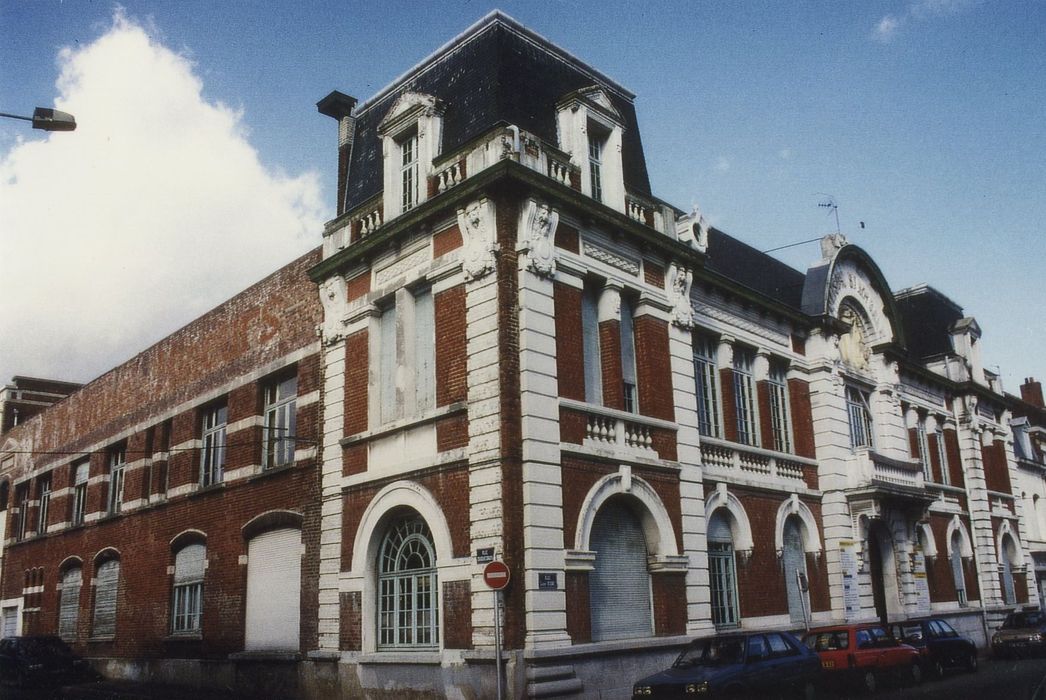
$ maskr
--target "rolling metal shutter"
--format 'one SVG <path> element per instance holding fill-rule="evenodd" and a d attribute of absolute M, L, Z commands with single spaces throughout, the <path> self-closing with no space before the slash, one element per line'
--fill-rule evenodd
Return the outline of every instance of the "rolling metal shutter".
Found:
<path fill-rule="evenodd" d="M 76 639 L 76 630 L 78 618 L 79 604 L 82 580 L 82 568 L 74 567 L 65 572 L 62 578 L 62 587 L 60 601 L 59 634 L 62 639 L 67 641 Z"/>
<path fill-rule="evenodd" d="M 9 637 L 17 636 L 18 630 L 17 626 L 18 616 L 18 608 L 14 606 L 10 607 L 5 607 L 2 612 L 2 637 Z"/>
<path fill-rule="evenodd" d="M 590 575 L 590 600 L 593 641 L 646 637 L 653 634 L 652 623 L 650 578 L 647 568 L 647 550 L 642 528 L 636 516 L 623 504 L 609 500 L 600 509 L 593 524 L 590 547 L 596 554 L 595 568 Z"/>
<path fill-rule="evenodd" d="M 251 540 L 248 547 L 245 637 L 245 651 L 295 651 L 299 650 L 301 554 L 301 532 L 296 529 L 282 529 L 267 532 Z"/>
<path fill-rule="evenodd" d="M 800 529 L 796 519 L 793 515 L 785 521 L 783 532 L 783 551 L 782 556 L 787 595 L 788 608 L 791 621 L 805 623 L 804 610 L 806 603 L 803 592 L 799 588 L 796 576 L 797 570 L 806 576 L 806 565 L 803 541 Z"/>
<path fill-rule="evenodd" d="M 118 585 L 120 564 L 118 560 L 111 560 L 102 564 L 97 570 L 93 627 L 92 636 L 107 636 L 114 635 L 116 618 Z"/>

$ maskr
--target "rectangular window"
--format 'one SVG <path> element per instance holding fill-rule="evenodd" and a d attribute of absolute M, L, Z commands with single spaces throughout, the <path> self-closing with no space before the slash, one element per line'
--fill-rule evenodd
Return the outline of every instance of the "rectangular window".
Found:
<path fill-rule="evenodd" d="M 200 484 L 205 487 L 222 482 L 226 450 L 227 406 L 223 404 L 204 409 L 202 421 L 201 470 Z"/>
<path fill-rule="evenodd" d="M 26 538 L 29 528 L 30 490 L 30 484 L 27 482 L 22 484 L 18 488 L 18 492 L 19 512 L 17 524 L 16 540 L 22 540 Z"/>
<path fill-rule="evenodd" d="M 848 414 L 851 447 L 854 449 L 872 446 L 872 420 L 869 405 L 868 394 L 852 386 L 846 388 L 846 399 Z"/>
<path fill-rule="evenodd" d="M 918 456 L 919 461 L 922 466 L 925 481 L 933 481 L 932 469 L 926 428 L 925 417 L 920 415 L 916 428 Z"/>
<path fill-rule="evenodd" d="M 634 331 L 634 303 L 629 297 L 622 296 L 620 302 L 620 337 L 624 406 L 624 410 L 630 412 L 637 412 L 638 405 L 636 371 L 636 353 Z"/>
<path fill-rule="evenodd" d="M 719 418 L 719 405 L 717 357 L 717 341 L 709 335 L 698 333 L 693 338 L 693 357 L 697 400 L 699 434 L 716 438 L 720 437 Z"/>
<path fill-rule="evenodd" d="M 297 376 L 295 375 L 268 384 L 265 388 L 263 463 L 263 468 L 268 469 L 293 464 L 296 441 L 296 412 Z"/>
<path fill-rule="evenodd" d="M 37 535 L 45 534 L 47 530 L 49 506 L 52 490 L 52 478 L 50 474 L 40 477 L 38 484 L 38 494 L 39 500 L 37 528 Z"/>
<path fill-rule="evenodd" d="M 109 467 L 110 479 L 108 499 L 108 511 L 110 515 L 118 513 L 122 510 L 122 506 L 124 486 L 124 479 L 126 463 L 126 449 L 123 445 L 111 450 L 109 454 Z"/>
<path fill-rule="evenodd" d="M 418 202 L 418 138 L 416 132 L 399 142 L 401 161 L 401 211 L 405 212 L 413 208 Z"/>
<path fill-rule="evenodd" d="M 941 479 L 943 484 L 950 485 L 950 476 L 944 432 L 942 429 L 938 429 L 935 434 L 936 436 L 936 448 L 941 471 Z"/>
<path fill-rule="evenodd" d="M 773 448 L 780 452 L 791 452 L 792 448 L 787 387 L 787 366 L 780 362 L 771 362 L 768 380 L 771 425 L 774 443 Z"/>
<path fill-rule="evenodd" d="M 435 348 L 434 311 L 431 290 L 425 289 L 412 292 L 400 291 L 394 304 L 385 309 L 379 320 L 379 366 L 378 387 L 380 399 L 380 416 L 383 423 L 398 419 L 416 416 L 433 407 L 435 400 L 435 379 L 434 368 Z"/>
<path fill-rule="evenodd" d="M 602 404 L 602 374 L 601 351 L 599 335 L 598 306 L 600 294 L 600 289 L 595 282 L 586 281 L 583 291 L 581 308 L 582 324 L 582 349 L 584 366 L 585 398 L 588 403 L 595 404 Z"/>
<path fill-rule="evenodd" d="M 603 154 L 606 138 L 597 128 L 589 123 L 588 132 L 588 146 L 591 193 L 592 198 L 599 202 L 603 202 L 602 174 Z"/>
<path fill-rule="evenodd" d="M 733 627 L 739 624 L 737 601 L 736 573 L 734 554 L 732 545 L 728 543 L 708 542 L 708 550 L 712 620 L 716 627 Z"/>
<path fill-rule="evenodd" d="M 89 461 L 86 460 L 73 465 L 73 473 L 74 481 L 72 505 L 71 522 L 74 526 L 83 524 L 85 515 L 87 491 L 89 474 Z"/>
<path fill-rule="evenodd" d="M 752 370 L 754 362 L 754 351 L 735 345 L 733 359 L 735 404 L 737 415 L 737 426 L 738 442 L 749 445 L 758 445 L 757 438 L 753 375 Z"/>

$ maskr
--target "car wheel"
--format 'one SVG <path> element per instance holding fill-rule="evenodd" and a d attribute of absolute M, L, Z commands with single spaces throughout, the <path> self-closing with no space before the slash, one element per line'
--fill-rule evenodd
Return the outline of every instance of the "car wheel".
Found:
<path fill-rule="evenodd" d="M 941 660 L 934 660 L 928 667 L 929 675 L 938 680 L 944 677 L 945 670 Z"/>
<path fill-rule="evenodd" d="M 965 663 L 966 670 L 972 673 L 978 672 L 978 656 L 976 651 L 971 651 L 968 656 Z"/>
<path fill-rule="evenodd" d="M 917 661 L 910 666 L 908 676 L 909 680 L 912 685 L 918 685 L 922 683 L 923 679 L 923 671 L 921 666 Z M 943 675 L 943 668 L 942 673 Z"/>
<path fill-rule="evenodd" d="M 864 672 L 862 678 L 861 687 L 866 693 L 873 694 L 875 693 L 878 685 L 878 680 L 876 674 L 870 670 Z"/>

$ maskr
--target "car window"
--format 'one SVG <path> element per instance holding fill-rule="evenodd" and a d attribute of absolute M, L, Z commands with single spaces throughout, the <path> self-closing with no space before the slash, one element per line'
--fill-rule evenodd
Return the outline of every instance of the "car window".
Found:
<path fill-rule="evenodd" d="M 871 627 L 869 631 L 875 643 L 877 644 L 891 640 L 890 636 L 883 627 Z"/>
<path fill-rule="evenodd" d="M 744 640 L 738 637 L 730 637 L 726 638 L 711 638 L 694 642 L 682 652 L 673 665 L 678 668 L 683 668 L 695 666 L 711 666 L 740 663 L 742 659 L 743 645 Z"/>
<path fill-rule="evenodd" d="M 1043 617 L 1041 613 L 1037 612 L 1014 612 L 1009 615 L 1004 623 L 1003 628 L 1012 628 L 1035 627 L 1043 624 Z"/>
<path fill-rule="evenodd" d="M 935 620 L 934 623 L 939 627 L 941 635 L 944 637 L 955 637 L 959 636 L 956 630 L 953 628 L 946 622 L 942 620 Z"/>
<path fill-rule="evenodd" d="M 917 623 L 907 623 L 893 626 L 894 637 L 902 641 L 920 641 L 923 637 L 923 630 L 921 625 Z"/>
<path fill-rule="evenodd" d="M 769 652 L 765 638 L 761 635 L 756 635 L 748 638 L 747 643 L 747 661 L 752 662 L 764 659 L 769 656 Z"/>
<path fill-rule="evenodd" d="M 873 639 L 869 630 L 865 629 L 859 629 L 856 634 L 856 644 L 858 648 L 868 648 L 873 646 Z"/>
<path fill-rule="evenodd" d="M 789 642 L 786 638 L 779 634 L 773 633 L 765 635 L 769 645 L 771 654 L 775 657 L 781 657 L 794 655 L 798 652 Z"/>
<path fill-rule="evenodd" d="M 813 651 L 830 651 L 845 650 L 849 648 L 849 636 L 846 630 L 839 630 L 837 631 L 828 631 L 809 634 L 803 640 L 805 645 Z"/>

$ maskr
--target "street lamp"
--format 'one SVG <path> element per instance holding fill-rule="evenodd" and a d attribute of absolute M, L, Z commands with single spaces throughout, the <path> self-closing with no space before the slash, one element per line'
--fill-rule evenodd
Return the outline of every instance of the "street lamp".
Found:
<path fill-rule="evenodd" d="M 74 115 L 51 108 L 39 107 L 35 109 L 32 117 L 22 116 L 0 112 L 0 117 L 10 118 L 31 121 L 33 128 L 48 131 L 73 131 L 77 127 Z"/>

